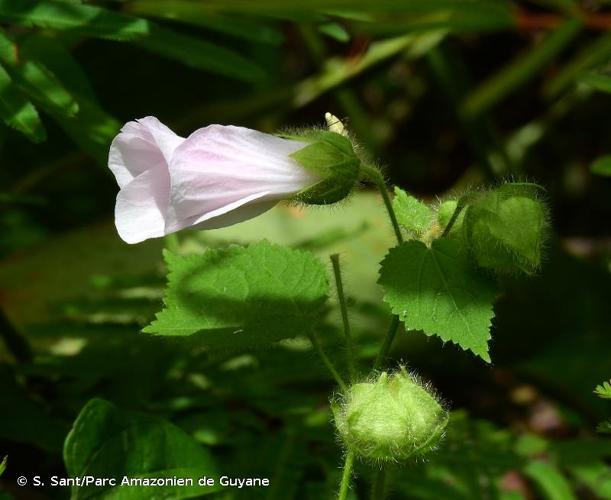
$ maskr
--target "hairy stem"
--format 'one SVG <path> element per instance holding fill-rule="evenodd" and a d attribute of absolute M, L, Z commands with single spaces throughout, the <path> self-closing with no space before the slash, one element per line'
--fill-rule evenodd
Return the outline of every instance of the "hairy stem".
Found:
<path fill-rule="evenodd" d="M 318 353 L 323 362 L 331 373 L 342 391 L 344 392 L 347 390 L 347 386 L 333 364 L 328 357 L 322 348 L 320 342 L 314 333 L 315 332 L 309 332 L 308 336 L 312 344 Z"/>
<path fill-rule="evenodd" d="M 389 352 L 397 332 L 399 324 L 399 318 L 397 315 L 393 315 L 389 328 L 385 337 L 382 345 L 374 363 L 373 369 L 376 370 L 380 368 Z"/>
<path fill-rule="evenodd" d="M 376 472 L 372 485 L 371 492 L 371 500 L 382 500 L 385 498 L 386 482 L 387 474 L 384 465 L 380 470 Z"/>
<path fill-rule="evenodd" d="M 337 499 L 340 500 L 346 500 L 350 486 L 352 476 L 352 472 L 354 461 L 354 451 L 349 450 L 346 455 L 345 461 L 343 469 L 341 482 L 340 484 L 340 488 Z"/>
<path fill-rule="evenodd" d="M 336 287 L 341 313 L 346 343 L 347 359 L 347 363 L 350 376 L 350 380 L 354 380 L 356 373 L 354 351 L 350 325 L 349 321 L 346 297 L 344 292 L 339 257 L 338 253 L 330 256 L 330 258 L 332 263 Z"/>
<path fill-rule="evenodd" d="M 403 242 L 403 238 L 392 204 L 383 175 L 381 173 L 377 168 L 367 165 L 362 165 L 362 170 L 367 179 L 375 183 L 379 190 L 382 197 L 392 225 L 397 241 L 399 244 Z"/>

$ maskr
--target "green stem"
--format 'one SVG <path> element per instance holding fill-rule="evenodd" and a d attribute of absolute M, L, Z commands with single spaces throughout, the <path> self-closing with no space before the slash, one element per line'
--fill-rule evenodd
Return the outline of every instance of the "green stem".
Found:
<path fill-rule="evenodd" d="M 448 235 L 459 216 L 464 207 L 464 203 L 462 203 L 459 201 L 448 223 L 444 229 L 442 234 L 441 236 L 442 238 L 447 236 Z"/>
<path fill-rule="evenodd" d="M 371 500 L 382 500 L 385 498 L 386 482 L 387 475 L 386 470 L 382 465 L 382 468 L 376 473 L 372 484 L 371 495 Z"/>
<path fill-rule="evenodd" d="M 320 342 L 314 333 L 315 332 L 309 332 L 308 336 L 312 344 L 317 351 L 320 357 L 331 373 L 342 391 L 345 392 L 347 391 L 347 386 L 338 372 L 322 348 Z"/>
<path fill-rule="evenodd" d="M 399 323 L 399 318 L 396 314 L 392 318 L 391 323 L 381 348 L 375 360 L 373 369 L 376 370 L 380 368 L 389 352 L 398 329 Z"/>
<path fill-rule="evenodd" d="M 336 287 L 338 299 L 340 307 L 343 325 L 346 343 L 347 357 L 347 363 L 350 375 L 350 380 L 354 380 L 356 375 L 354 351 L 346 299 L 344 292 L 339 258 L 339 254 L 332 254 L 330 257 L 332 263 Z"/>
<path fill-rule="evenodd" d="M 383 175 L 381 173 L 377 168 L 369 165 L 362 165 L 361 169 L 367 178 L 371 181 L 375 183 L 379 190 L 382 197 L 395 233 L 396 238 L 399 244 L 403 243 L 403 238 L 392 204 Z"/>
<path fill-rule="evenodd" d="M 350 486 L 354 461 L 354 451 L 349 450 L 346 455 L 342 476 L 339 493 L 337 499 L 340 500 L 346 500 Z"/>

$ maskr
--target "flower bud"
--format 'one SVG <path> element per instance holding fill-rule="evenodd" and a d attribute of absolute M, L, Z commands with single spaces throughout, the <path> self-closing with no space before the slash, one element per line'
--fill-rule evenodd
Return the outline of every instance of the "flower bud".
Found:
<path fill-rule="evenodd" d="M 547 236 L 548 228 L 548 215 L 546 205 L 538 198 L 542 188 L 536 185 L 525 183 L 507 183 L 482 195 L 478 200 L 470 205 L 465 214 L 463 225 L 464 236 L 478 265 L 499 272 L 509 273 L 520 271 L 529 274 L 535 271 L 540 265 L 543 244 Z"/>
<path fill-rule="evenodd" d="M 358 383 L 351 386 L 344 395 L 333 403 L 334 420 L 340 436 L 347 447 L 363 459 L 381 462 L 397 462 L 422 456 L 433 450 L 442 437 L 448 421 L 448 413 L 432 393 L 402 367 L 399 372 L 388 375 L 385 371 L 373 382 Z"/>
<path fill-rule="evenodd" d="M 335 203 L 343 199 L 350 193 L 358 179 L 361 162 L 354 150 L 352 143 L 345 135 L 336 132 L 324 130 L 315 130 L 298 138 L 310 144 L 294 152 L 289 156 L 313 175 L 319 177 L 320 181 L 297 194 L 298 195 L 293 198 L 304 203 L 318 205 Z"/>

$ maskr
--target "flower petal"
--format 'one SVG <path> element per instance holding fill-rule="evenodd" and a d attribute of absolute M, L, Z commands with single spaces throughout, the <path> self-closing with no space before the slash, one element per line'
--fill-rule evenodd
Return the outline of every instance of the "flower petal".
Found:
<path fill-rule="evenodd" d="M 141 242 L 149 238 L 159 237 L 165 235 L 165 215 L 169 201 L 169 173 L 165 170 L 148 170 L 124 186 L 117 195 L 115 210 L 115 224 L 120 237 L 129 244 Z"/>
<path fill-rule="evenodd" d="M 170 205 L 166 222 L 166 232 L 170 232 L 209 220 L 216 227 L 232 224 L 255 216 L 270 208 L 278 201 L 291 196 L 316 183 L 319 179 L 290 158 L 290 154 L 304 147 L 304 143 L 280 138 L 242 127 L 211 125 L 195 132 L 176 148 L 170 164 L 171 188 Z M 254 202 L 264 204 L 250 210 L 241 209 L 236 215 L 228 216 L 231 212 Z M 227 224 L 220 223 L 227 220 Z"/>
<path fill-rule="evenodd" d="M 151 169 L 158 170 L 167 170 L 169 162 L 174 151 L 185 139 L 177 135 L 153 116 L 126 123 L 113 141 L 110 148 L 108 164 L 121 188 L 138 176 Z"/>

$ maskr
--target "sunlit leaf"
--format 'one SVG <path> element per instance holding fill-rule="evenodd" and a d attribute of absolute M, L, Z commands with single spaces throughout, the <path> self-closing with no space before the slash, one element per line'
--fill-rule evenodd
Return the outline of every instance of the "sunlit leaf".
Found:
<path fill-rule="evenodd" d="M 0 65 L 0 117 L 9 126 L 21 132 L 34 142 L 42 142 L 46 137 L 46 133 L 41 122 L 37 111 L 30 101 L 25 98 L 7 71 Z"/>
<path fill-rule="evenodd" d="M 428 335 L 436 335 L 445 341 L 450 341 L 490 362 L 488 343 L 493 312 L 492 304 L 497 293 L 493 282 L 473 268 L 469 260 L 456 241 L 441 239 L 433 242 L 431 249 L 418 241 L 409 241 L 391 250 L 382 262 L 379 283 L 384 287 L 384 299 L 405 324 L 408 330 L 421 330 Z"/>
<path fill-rule="evenodd" d="M 169 268 L 168 283 L 164 298 L 165 308 L 144 331 L 148 333 L 172 336 L 185 336 L 201 332 L 201 343 L 223 347 L 241 347 L 264 346 L 275 340 L 308 334 L 320 319 L 328 291 L 328 284 L 325 267 L 318 259 L 308 252 L 289 249 L 263 241 L 246 247 L 232 246 L 224 249 L 208 250 L 200 255 L 179 256 L 166 251 L 165 256 Z"/>

